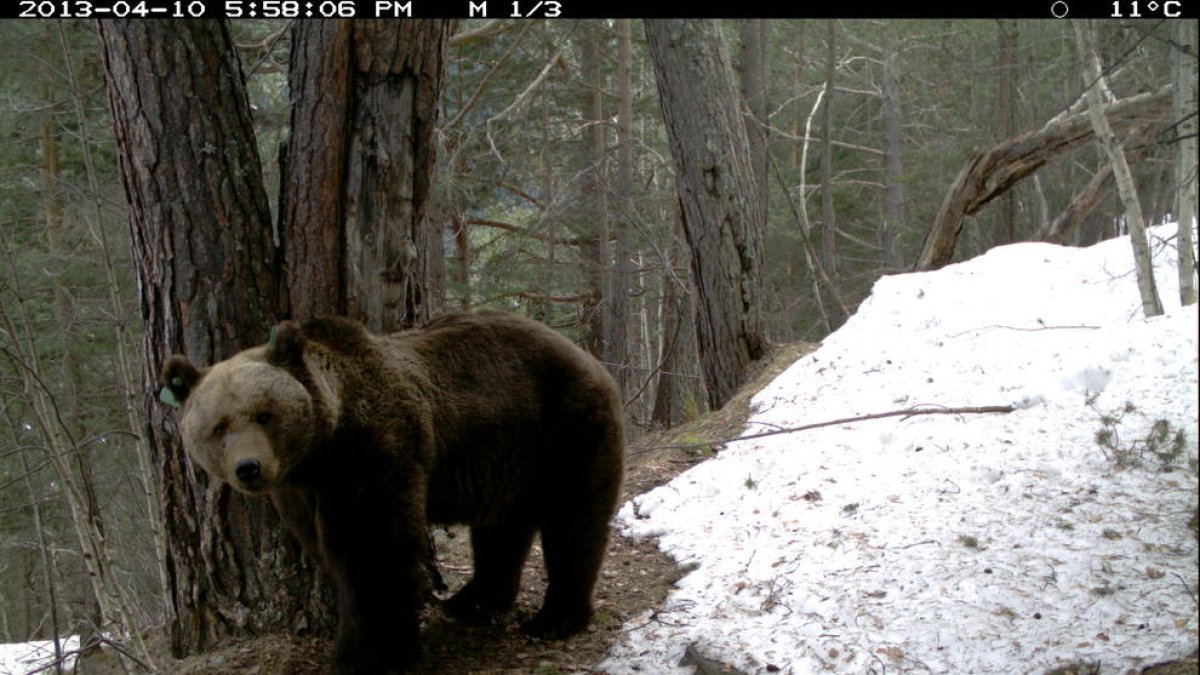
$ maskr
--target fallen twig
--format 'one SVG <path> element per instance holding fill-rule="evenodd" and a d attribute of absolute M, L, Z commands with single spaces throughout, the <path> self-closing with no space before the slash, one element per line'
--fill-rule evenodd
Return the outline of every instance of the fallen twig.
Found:
<path fill-rule="evenodd" d="M 750 440 L 772 436 L 793 433 L 831 426 L 892 417 L 909 417 L 938 414 L 969 414 L 1010 413 L 1017 409 L 1010 405 L 994 405 L 988 406 L 945 408 L 914 408 L 843 418 L 794 427 L 780 429 L 724 439 L 673 445 L 647 446 L 630 446 L 630 449 L 640 451 L 632 454 L 640 454 L 654 450 L 677 449 L 681 450 L 710 447 L 716 445 L 723 445 L 731 442 Z"/>

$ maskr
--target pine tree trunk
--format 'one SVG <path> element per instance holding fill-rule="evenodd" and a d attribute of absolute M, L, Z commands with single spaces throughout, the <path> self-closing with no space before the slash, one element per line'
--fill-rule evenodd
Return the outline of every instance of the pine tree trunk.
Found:
<path fill-rule="evenodd" d="M 605 176 L 605 155 L 606 151 L 603 102 L 605 82 L 601 65 L 602 43 L 604 39 L 604 27 L 595 22 L 584 22 L 581 26 L 581 71 L 589 90 L 581 103 L 583 120 L 588 120 L 586 165 L 583 169 L 584 177 L 584 202 L 581 206 L 581 228 L 584 232 L 583 256 L 585 260 L 586 296 L 582 310 L 583 337 L 582 344 L 587 351 L 601 360 L 606 360 L 608 335 L 607 324 L 611 319 L 611 311 L 606 308 L 606 300 L 609 292 L 610 258 L 608 253 L 609 237 L 607 188 Z"/>
<path fill-rule="evenodd" d="M 748 114 L 744 116 L 756 188 L 755 202 L 760 203 L 763 211 L 762 222 L 767 222 L 768 204 L 768 169 L 769 165 L 768 144 L 770 61 L 769 43 L 770 23 L 763 19 L 744 19 L 738 21 L 741 42 L 739 80 L 740 89 Z"/>
<path fill-rule="evenodd" d="M 422 323 L 441 311 L 444 298 L 444 255 L 441 229 L 431 223 L 431 178 L 436 155 L 435 126 L 449 32 L 446 21 L 298 22 L 293 39 L 289 85 L 293 96 L 291 132 L 283 164 L 280 228 L 286 254 L 291 315 L 299 319 L 321 314 L 346 314 L 364 321 L 373 332 L 388 332 Z"/>
<path fill-rule="evenodd" d="M 290 132 L 281 161 L 279 232 L 288 276 L 289 316 L 302 320 L 321 315 L 343 315 L 347 313 L 345 276 L 346 254 L 343 220 L 343 189 L 347 140 L 345 127 L 352 90 L 350 47 L 352 24 L 346 21 L 299 21 L 293 29 L 290 59 L 289 84 L 292 100 Z"/>
<path fill-rule="evenodd" d="M 614 247 L 610 294 L 606 361 L 615 367 L 614 374 L 623 394 L 629 394 L 631 378 L 629 367 L 631 360 L 629 344 L 630 255 L 630 224 L 633 213 L 633 186 L 632 97 L 631 70 L 631 19 L 621 19 L 616 22 L 617 44 L 617 88 L 618 92 L 617 137 L 617 160 L 613 219 Z"/>
<path fill-rule="evenodd" d="M 350 48 L 353 79 L 343 192 L 348 281 L 347 298 L 350 315 L 364 320 L 375 332 L 388 332 L 422 323 L 441 312 L 444 295 L 444 252 L 440 229 L 429 224 L 432 177 L 437 145 L 434 135 L 451 23 L 441 20 L 391 21 L 354 21 Z"/>
<path fill-rule="evenodd" d="M 269 501 L 241 496 L 192 467 L 184 457 L 172 415 L 153 400 L 159 366 L 171 352 L 184 352 L 197 363 L 211 363 L 264 340 L 270 326 L 284 316 L 281 259 L 275 245 L 240 65 L 226 25 L 215 21 L 166 21 L 161 20 L 99 21 L 121 175 L 130 204 L 133 256 L 139 281 L 147 362 L 142 378 L 148 422 L 145 432 L 158 473 L 167 548 L 170 642 L 177 657 L 223 643 L 229 637 L 284 631 L 315 631 L 331 624 L 318 572 L 285 533 Z"/>
<path fill-rule="evenodd" d="M 683 214 L 683 225 L 692 256 L 692 272 L 697 294 L 697 337 L 702 368 L 711 409 L 720 408 L 736 392 L 750 363 L 764 355 L 766 349 L 760 305 L 762 296 L 763 230 L 761 205 L 752 203 L 756 193 L 749 146 L 727 50 L 719 22 L 694 20 L 646 20 L 645 27 L 676 170 L 676 183 Z"/>

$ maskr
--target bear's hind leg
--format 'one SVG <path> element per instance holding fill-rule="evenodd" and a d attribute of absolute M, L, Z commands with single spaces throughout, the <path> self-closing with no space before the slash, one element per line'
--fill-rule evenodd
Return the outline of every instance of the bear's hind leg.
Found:
<path fill-rule="evenodd" d="M 597 581 L 608 538 L 608 521 L 596 519 L 600 522 L 548 523 L 542 530 L 542 539 L 548 582 L 548 586 L 543 605 L 535 617 L 522 626 L 522 632 L 544 639 L 562 639 L 586 629 L 592 614 L 592 594 Z"/>
<path fill-rule="evenodd" d="M 444 604 L 446 612 L 452 616 L 469 623 L 481 623 L 511 609 L 519 590 L 521 572 L 532 542 L 534 527 L 528 524 L 510 524 L 506 525 L 476 525 L 471 527 L 471 540 L 473 555 L 474 571 L 471 580 Z"/>

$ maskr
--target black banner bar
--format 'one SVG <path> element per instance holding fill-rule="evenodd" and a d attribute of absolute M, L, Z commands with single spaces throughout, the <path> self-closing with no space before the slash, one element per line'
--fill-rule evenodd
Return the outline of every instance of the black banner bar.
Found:
<path fill-rule="evenodd" d="M 1197 18 L 1198 0 L 954 0 L 947 3 L 919 2 L 881 3 L 850 0 L 810 2 L 781 0 L 751 2 L 722 0 L 706 3 L 656 3 L 643 0 L 18 0 L 5 4 L 0 18 L 173 18 L 286 19 L 373 18 L 401 19 L 424 18 L 465 19 L 588 19 L 645 18 L 880 19 L 888 20 L 923 19 L 1070 19 L 1172 20 Z"/>

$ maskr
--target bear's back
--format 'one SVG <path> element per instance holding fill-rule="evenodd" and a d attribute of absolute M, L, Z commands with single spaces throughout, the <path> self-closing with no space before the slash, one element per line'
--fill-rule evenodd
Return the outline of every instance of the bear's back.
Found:
<path fill-rule="evenodd" d="M 598 458 L 594 455 L 599 444 L 620 454 L 623 414 L 616 386 L 604 367 L 565 337 L 540 323 L 501 311 L 446 315 L 421 328 L 378 339 L 390 353 L 414 356 L 424 366 L 434 402 L 433 430 L 438 439 L 437 464 L 430 492 L 430 518 L 436 521 L 472 520 L 475 505 L 487 504 L 493 509 L 523 498 L 537 498 L 530 486 L 547 486 L 561 481 L 561 476 L 591 472 L 596 461 L 608 472 L 619 472 L 621 457 Z M 437 497 L 443 486 L 453 485 L 461 498 L 453 504 L 439 505 Z"/>

